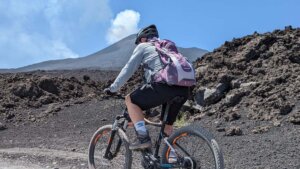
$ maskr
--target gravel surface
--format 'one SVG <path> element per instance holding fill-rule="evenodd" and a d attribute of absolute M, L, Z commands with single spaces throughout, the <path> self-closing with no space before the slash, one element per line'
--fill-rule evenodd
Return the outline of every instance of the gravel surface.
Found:
<path fill-rule="evenodd" d="M 0 140 L 0 157 L 2 165 L 8 168 L 12 168 L 18 165 L 30 168 L 34 166 L 38 168 L 87 168 L 87 150 L 90 138 L 95 130 L 101 126 L 112 122 L 114 115 L 112 108 L 114 104 L 113 100 L 100 101 L 93 100 L 88 102 L 68 107 L 60 111 L 55 115 L 42 122 L 18 126 L 19 127 L 11 126 L 5 130 L 1 131 Z M 241 120 L 234 125 L 243 124 L 244 127 L 242 136 L 225 136 L 225 132 L 220 129 L 219 121 L 210 117 L 206 117 L 195 123 L 199 123 L 214 134 L 224 153 L 226 168 L 278 168 L 299 169 L 300 163 L 300 148 L 299 144 L 300 140 L 300 126 L 286 123 L 279 127 L 275 127 L 260 134 L 256 134 L 252 133 L 252 129 L 262 125 L 269 125 L 265 122 L 259 124 L 254 121 Z M 155 130 L 151 127 L 151 134 L 154 135 Z M 11 159 L 15 163 L 9 163 Z"/>

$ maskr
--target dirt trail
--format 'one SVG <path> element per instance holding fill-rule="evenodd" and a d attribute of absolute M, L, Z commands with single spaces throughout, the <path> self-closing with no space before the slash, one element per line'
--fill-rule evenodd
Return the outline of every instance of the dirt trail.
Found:
<path fill-rule="evenodd" d="M 6 149 L 0 149 L 0 153 L 3 154 L 8 153 L 6 154 L 13 155 L 23 155 L 34 156 L 38 156 L 50 158 L 63 158 L 69 160 L 79 159 L 82 160 L 86 160 L 87 156 L 87 153 L 81 153 L 64 151 L 47 149 L 33 148 L 10 148 Z"/>
<path fill-rule="evenodd" d="M 0 163 L 1 169 L 40 169 L 43 167 L 41 166 L 40 166 L 30 163 L 27 161 L 14 160 L 10 160 L 0 159 Z"/>
<path fill-rule="evenodd" d="M 29 169 L 56 168 L 66 169 L 68 168 L 86 168 L 87 164 L 86 165 L 87 153 L 81 153 L 64 151 L 47 149 L 33 148 L 9 148 L 7 149 L 0 149 L 0 154 L 3 158 L 0 158 L 0 162 L 1 166 L 8 169 L 19 168 Z M 78 165 L 72 166 L 71 161 L 78 161 L 80 167 Z"/>
<path fill-rule="evenodd" d="M 113 115 L 111 112 L 111 105 L 114 104 L 110 100 L 102 101 L 96 99 L 82 104 L 76 104 L 70 107 L 66 107 L 50 117 L 42 119 L 33 123 L 22 123 L 18 126 L 14 126 L 15 123 L 8 125 L 8 129 L 1 131 L 0 138 L 0 159 L 2 159 L 3 167 L 13 167 L 19 164 L 17 163 L 10 163 L 6 160 L 15 159 L 20 162 L 21 167 L 26 163 L 39 165 L 36 168 L 87 168 L 87 160 L 88 156 L 87 149 L 91 137 L 98 127 L 111 122 Z M 37 109 L 34 109 L 31 113 L 43 112 L 48 106 Z"/>

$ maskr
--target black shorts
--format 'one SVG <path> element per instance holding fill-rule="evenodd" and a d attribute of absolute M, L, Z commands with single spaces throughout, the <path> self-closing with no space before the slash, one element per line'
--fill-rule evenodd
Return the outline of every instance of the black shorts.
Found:
<path fill-rule="evenodd" d="M 143 110 L 147 110 L 151 108 L 163 105 L 163 110 L 166 105 L 166 103 L 174 98 L 174 97 L 179 96 L 185 98 L 179 102 L 175 102 L 170 105 L 169 113 L 168 116 L 167 120 L 167 124 L 172 125 L 175 121 L 180 109 L 187 99 L 189 94 L 189 88 L 187 87 L 176 86 L 172 86 L 162 83 L 152 83 L 150 84 L 146 84 L 137 89 L 130 94 L 131 101 L 138 106 Z"/>

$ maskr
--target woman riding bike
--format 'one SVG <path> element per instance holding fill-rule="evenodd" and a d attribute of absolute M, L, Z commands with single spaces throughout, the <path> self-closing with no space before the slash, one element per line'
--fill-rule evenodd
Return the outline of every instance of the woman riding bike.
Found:
<path fill-rule="evenodd" d="M 152 42 L 158 40 L 159 36 L 157 29 L 155 25 L 151 25 L 140 30 L 137 34 L 135 44 L 137 45 L 132 55 L 127 63 L 123 68 L 113 83 L 109 88 L 104 89 L 104 93 L 114 93 L 118 91 L 136 71 L 141 64 L 144 68 L 144 78 L 146 83 L 126 96 L 125 101 L 129 115 L 134 125 L 137 136 L 137 141 L 130 144 L 129 149 L 134 150 L 139 150 L 149 148 L 152 146 L 148 131 L 145 126 L 143 111 L 166 103 L 179 95 L 182 99 L 177 102 L 172 103 L 170 106 L 169 113 L 164 131 L 166 135 L 171 135 L 173 128 L 173 124 L 175 121 L 180 109 L 187 99 L 189 92 L 189 88 L 183 86 L 169 85 L 163 82 L 153 82 L 152 77 L 155 73 L 164 68 L 164 66 L 156 49 Z"/>

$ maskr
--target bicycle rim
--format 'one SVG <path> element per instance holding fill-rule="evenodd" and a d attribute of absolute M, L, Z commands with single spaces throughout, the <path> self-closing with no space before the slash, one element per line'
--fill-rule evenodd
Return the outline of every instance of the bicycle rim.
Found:
<path fill-rule="evenodd" d="M 109 142 L 111 138 L 110 138 L 112 127 L 111 125 L 107 125 L 102 127 L 96 131 L 92 138 L 90 142 L 89 149 L 89 168 L 92 169 L 113 169 L 118 168 L 129 169 L 131 164 L 131 152 L 128 147 L 129 145 L 125 137 L 123 132 L 118 131 L 115 136 L 112 140 L 111 139 L 112 143 L 110 150 L 110 155 L 111 159 L 108 159 L 104 158 L 105 152 L 107 148 Z M 117 147 L 119 147 L 119 150 L 117 154 L 116 153 Z M 120 141 L 122 142 L 120 145 Z M 117 145 L 119 144 L 120 146 Z"/>
<path fill-rule="evenodd" d="M 179 159 L 183 160 L 185 158 L 186 167 L 182 168 L 192 169 L 223 169 L 224 167 L 223 157 L 221 152 L 216 142 L 213 138 L 211 134 L 199 127 L 191 126 L 186 126 L 173 134 L 168 140 L 172 146 L 176 151 L 178 155 L 174 158 L 172 158 L 173 155 L 170 147 L 166 146 L 163 151 L 162 156 L 162 163 L 168 163 L 175 160 Z M 193 164 L 193 168 L 192 167 Z"/>

